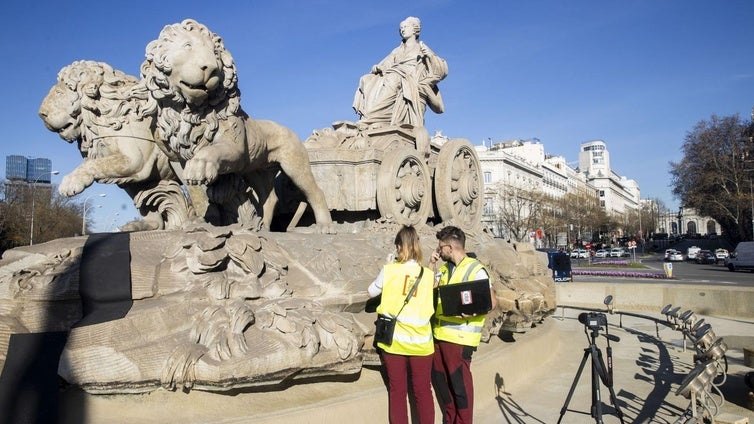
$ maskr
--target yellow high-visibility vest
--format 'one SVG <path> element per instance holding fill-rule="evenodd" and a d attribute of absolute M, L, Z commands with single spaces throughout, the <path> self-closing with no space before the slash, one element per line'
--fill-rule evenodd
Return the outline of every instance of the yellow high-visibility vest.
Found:
<path fill-rule="evenodd" d="M 383 266 L 383 288 L 381 302 L 376 311 L 380 314 L 395 317 L 398 313 L 392 344 L 388 346 L 382 343 L 378 343 L 379 347 L 385 351 L 390 353 L 411 356 L 425 356 L 434 353 L 434 345 L 432 337 L 431 319 L 434 312 L 433 301 L 433 272 L 429 269 L 424 267 L 424 272 L 415 292 L 403 308 L 404 302 L 421 270 L 419 263 L 396 263 Z"/>
<path fill-rule="evenodd" d="M 433 335 L 435 339 L 454 343 L 462 345 L 475 347 L 479 345 L 486 315 L 479 315 L 474 317 L 460 318 L 453 316 L 446 316 L 442 314 L 442 303 L 438 296 L 438 301 L 435 316 L 433 320 Z M 447 263 L 440 267 L 441 275 L 439 285 L 455 284 L 474 280 L 477 273 L 482 269 L 486 270 L 480 262 L 467 256 L 454 268 L 451 276 Z"/>

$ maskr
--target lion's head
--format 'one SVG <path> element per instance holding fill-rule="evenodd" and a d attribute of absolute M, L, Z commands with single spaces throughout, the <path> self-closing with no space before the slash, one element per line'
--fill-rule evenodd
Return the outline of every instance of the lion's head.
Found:
<path fill-rule="evenodd" d="M 59 134 L 67 142 L 80 141 L 82 153 L 86 152 L 91 145 L 92 135 L 98 134 L 100 127 L 119 129 L 129 118 L 129 113 L 138 108 L 135 102 L 140 98 L 134 95 L 133 89 L 138 83 L 137 79 L 111 67 L 105 63 L 92 61 L 77 61 L 61 69 L 58 75 L 58 81 L 51 89 L 43 101 L 39 111 L 39 115 L 48 129 Z"/>
<path fill-rule="evenodd" d="M 222 39 L 203 25 L 188 18 L 181 23 L 165 26 L 157 39 L 149 43 L 146 49 L 146 58 L 141 67 L 142 77 L 154 97 L 158 100 L 166 100 L 188 105 L 193 108 L 216 107 L 230 96 L 237 97 L 237 72 L 230 53 L 225 49 Z"/>
<path fill-rule="evenodd" d="M 189 18 L 178 24 L 168 25 L 161 31 L 159 38 L 149 43 L 146 50 L 146 59 L 141 65 L 142 84 L 150 94 L 149 112 L 156 111 L 156 137 L 167 143 L 172 151 L 177 153 L 184 159 L 192 158 L 197 146 L 212 141 L 217 131 L 219 120 L 240 115 L 240 92 L 237 86 L 237 72 L 230 53 L 225 49 L 222 39 L 203 25 Z"/>

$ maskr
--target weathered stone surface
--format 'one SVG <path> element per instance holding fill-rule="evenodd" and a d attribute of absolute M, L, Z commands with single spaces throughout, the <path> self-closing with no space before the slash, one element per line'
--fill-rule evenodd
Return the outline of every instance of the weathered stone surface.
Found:
<path fill-rule="evenodd" d="M 125 229 L 173 229 L 182 227 L 194 214 L 179 186 L 179 180 L 170 165 L 168 156 L 156 144 L 152 135 L 152 118 L 142 115 L 142 110 L 146 105 L 146 97 L 137 94 L 138 79 L 115 69 L 104 63 L 91 61 L 76 61 L 60 70 L 57 81 L 41 104 L 39 114 L 47 127 L 69 143 L 76 142 L 84 161 L 72 172 L 64 177 L 58 189 L 62 195 L 71 196 L 78 194 L 95 182 L 116 184 L 130 195 L 143 218 L 141 222 L 133 224 Z"/>
<path fill-rule="evenodd" d="M 64 68 L 39 111 L 46 126 L 67 141 L 77 142 L 84 162 L 61 182 L 60 193 L 73 196 L 95 182 L 118 184 L 131 195 L 144 220 L 127 228 L 141 231 L 128 234 L 130 287 L 120 300 L 91 298 L 91 288 L 115 286 L 112 274 L 91 275 L 85 237 L 62 239 L 5 252 L 0 264 L 0 360 L 5 362 L 11 333 L 70 332 L 59 365 L 59 374 L 69 383 L 92 393 L 129 393 L 181 388 L 224 392 L 252 387 L 280 387 L 297 380 L 358 374 L 363 365 L 378 363 L 371 339 L 374 316 L 363 311 L 368 297 L 366 289 L 394 247 L 394 236 L 402 224 L 416 226 L 427 254 L 436 247 L 435 232 L 444 225 L 455 225 L 467 231 L 467 246 L 488 268 L 501 306 L 489 314 L 482 339 L 487 341 L 503 330 L 523 331 L 541 320 L 555 308 L 555 290 L 543 257 L 528 244 L 516 245 L 493 238 L 479 226 L 483 206 L 481 169 L 473 146 L 467 139 L 452 139 L 441 145 L 431 144 L 422 120 L 426 105 L 439 114 L 444 108 L 436 84 L 448 74 L 446 62 L 417 40 L 420 22 L 410 17 L 401 24 L 402 44 L 363 79 L 355 103 L 362 120 L 340 123 L 314 133 L 304 144 L 289 130 L 273 122 L 252 120 L 241 110 L 235 65 L 219 36 L 193 19 L 167 26 L 148 46 L 139 81 L 100 62 L 78 61 Z M 277 198 L 282 211 L 296 210 L 286 232 L 268 232 Z M 106 320 L 90 320 L 95 302 L 126 307 Z M 333 224 L 329 212 L 380 214 L 376 222 L 363 217 Z M 317 224 L 295 228 L 307 202 Z M 291 188 L 276 175 L 280 169 L 288 177 Z"/>
<path fill-rule="evenodd" d="M 301 232 L 276 233 L 249 231 L 238 226 L 226 227 L 199 226 L 186 231 L 153 231 L 130 234 L 132 296 L 133 305 L 124 318 L 92 325 L 74 326 L 82 314 L 78 293 L 78 271 L 84 238 L 62 239 L 49 243 L 8 251 L 0 263 L 0 339 L 5 350 L 10 333 L 71 330 L 58 372 L 66 381 L 93 393 L 148 392 L 162 387 L 222 391 L 253 386 L 272 386 L 302 378 L 358 373 L 363 365 L 377 360 L 371 342 L 373 315 L 363 312 L 367 296 L 366 289 L 391 250 L 397 224 L 366 222 L 359 227 L 341 225 L 338 236 Z M 553 308 L 554 286 L 533 250 L 519 252 L 507 243 L 482 233 L 469 235 L 468 248 L 489 266 L 502 307 L 491 313 L 484 337 L 489 338 L 504 327 L 522 330 L 539 321 Z M 423 247 L 428 252 L 434 247 L 436 227 L 420 226 Z M 510 268 L 528 269 L 526 278 L 510 280 Z M 529 288 L 518 288 L 525 279 Z M 63 320 L 49 319 L 51 313 Z"/>
<path fill-rule="evenodd" d="M 142 80 L 137 79 L 100 62 L 76 61 L 61 70 L 57 82 L 42 103 L 39 114 L 47 127 L 69 142 L 77 142 L 84 162 L 62 180 L 59 190 L 66 197 L 78 194 L 94 182 L 117 184 L 128 192 L 143 217 L 142 221 L 129 225 L 125 230 L 176 229 L 200 218 L 219 225 L 238 223 L 248 226 L 264 224 L 269 228 L 277 198 L 271 195 L 277 173 L 281 169 L 304 194 L 322 231 L 327 232 L 331 220 L 324 196 L 312 177 L 306 151 L 296 134 L 275 122 L 251 119 L 241 108 L 235 65 L 221 38 L 200 23 L 189 19 L 164 28 L 158 38 L 147 45 L 147 58 L 141 66 Z M 191 199 L 186 198 L 179 184 L 184 184 Z M 191 45 L 190 53 L 183 48 Z"/>
<path fill-rule="evenodd" d="M 276 199 L 272 195 L 274 180 L 278 171 L 284 172 L 303 193 L 314 213 L 316 221 L 326 233 L 331 220 L 324 196 L 312 177 L 306 150 L 294 132 L 272 121 L 251 119 L 241 108 L 236 69 L 231 53 L 225 49 L 222 39 L 203 25 L 191 19 L 187 19 L 180 23 L 166 26 L 155 40 L 149 43 L 146 49 L 146 60 L 141 64 L 142 83 L 155 107 L 148 108 L 155 120 L 155 137 L 164 147 L 171 158 L 182 165 L 182 181 L 189 186 L 208 185 L 207 195 L 212 204 L 221 209 L 211 221 L 221 224 L 237 222 L 247 226 L 251 224 L 255 215 L 260 215 L 269 229 Z"/>

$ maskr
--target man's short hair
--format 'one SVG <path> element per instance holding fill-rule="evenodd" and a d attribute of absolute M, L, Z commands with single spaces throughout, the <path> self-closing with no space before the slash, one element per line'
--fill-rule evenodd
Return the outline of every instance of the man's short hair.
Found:
<path fill-rule="evenodd" d="M 440 230 L 436 233 L 436 237 L 439 241 L 449 243 L 454 242 L 459 243 L 461 247 L 465 249 L 465 241 L 466 237 L 464 232 L 460 228 L 453 226 L 446 226 Z"/>

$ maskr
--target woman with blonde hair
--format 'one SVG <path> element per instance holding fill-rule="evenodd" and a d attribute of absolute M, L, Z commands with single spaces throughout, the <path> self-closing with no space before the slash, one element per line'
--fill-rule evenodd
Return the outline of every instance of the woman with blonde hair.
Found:
<path fill-rule="evenodd" d="M 379 274 L 367 289 L 371 298 L 382 294 L 380 304 L 377 308 L 378 314 L 395 319 L 395 328 L 391 343 L 378 342 L 377 346 L 380 357 L 387 374 L 389 397 L 389 416 L 391 424 L 408 423 L 407 395 L 408 391 L 408 378 L 410 374 L 419 423 L 434 423 L 434 403 L 431 388 L 431 373 L 434 347 L 430 320 L 434 312 L 433 301 L 434 274 L 430 269 L 422 266 L 422 254 L 416 229 L 410 226 L 403 226 L 395 237 L 396 257 L 395 262 L 384 265 Z"/>

